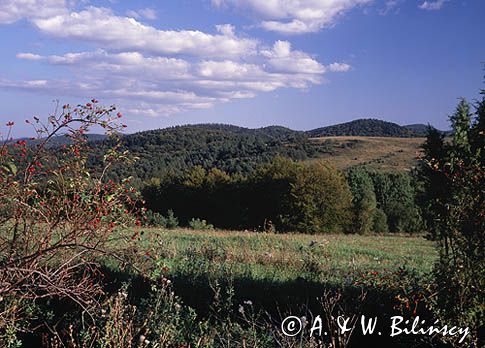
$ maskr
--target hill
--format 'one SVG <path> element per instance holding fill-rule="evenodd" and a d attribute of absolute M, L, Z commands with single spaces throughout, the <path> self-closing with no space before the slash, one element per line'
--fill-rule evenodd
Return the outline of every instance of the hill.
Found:
<path fill-rule="evenodd" d="M 114 170 L 115 177 L 121 177 L 132 176 L 141 180 L 145 180 L 169 173 L 175 174 L 197 165 L 207 168 L 218 168 L 231 173 L 249 173 L 258 165 L 269 161 L 276 156 L 283 156 L 298 160 L 305 160 L 316 157 L 319 148 L 309 141 L 307 134 L 282 127 L 275 126 L 256 129 L 251 129 L 228 125 L 188 125 L 141 132 L 121 137 L 122 150 L 127 150 L 139 159 L 134 166 L 117 166 Z M 111 146 L 113 140 L 107 139 L 101 143 L 97 142 L 93 149 L 94 153 L 101 150 L 103 146 Z M 91 162 L 96 165 L 97 159 L 94 155 Z"/>
<path fill-rule="evenodd" d="M 217 168 L 230 173 L 249 174 L 260 164 L 266 163 L 278 155 L 301 161 L 308 161 L 321 158 L 331 161 L 336 167 L 343 169 L 358 165 L 365 165 L 371 168 L 389 171 L 407 171 L 416 165 L 416 155 L 423 140 L 422 138 L 346 136 L 340 137 L 310 137 L 308 132 L 294 131 L 285 127 L 273 126 L 255 129 L 219 124 L 208 124 L 206 125 L 191 125 L 139 132 L 121 137 L 122 150 L 127 150 L 139 159 L 133 166 L 119 165 L 114 168 L 112 174 L 114 179 L 131 176 L 141 183 L 154 177 L 160 177 L 169 173 L 178 174 L 194 166 L 199 165 L 206 169 Z M 93 145 L 93 153 L 99 153 L 103 147 L 112 145 L 112 139 L 106 139 Z M 91 162 L 94 167 L 99 164 L 99 156 L 93 156 Z"/>
<path fill-rule="evenodd" d="M 416 136 L 425 137 L 427 136 L 428 130 L 430 126 L 428 123 L 428 125 L 424 124 L 412 124 L 403 126 L 404 127 L 407 129 L 411 130 Z M 449 131 L 442 131 L 443 133 L 448 134 L 449 134 Z"/>
<path fill-rule="evenodd" d="M 414 137 L 423 136 L 422 127 L 420 127 L 425 125 L 419 125 L 402 126 L 395 123 L 374 119 L 360 119 L 335 125 L 314 129 L 307 132 L 308 135 L 312 137 L 335 136 L 361 136 L 384 137 Z"/>

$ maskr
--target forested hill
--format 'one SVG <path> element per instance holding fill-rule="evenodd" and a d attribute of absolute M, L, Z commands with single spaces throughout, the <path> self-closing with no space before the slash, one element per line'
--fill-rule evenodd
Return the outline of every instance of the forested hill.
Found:
<path fill-rule="evenodd" d="M 352 121 L 335 125 L 315 129 L 307 132 L 311 137 L 338 136 L 362 136 L 385 137 L 421 137 L 426 135 L 427 126 L 420 124 L 406 126 L 402 126 L 395 123 L 374 119 L 359 119 Z"/>
<path fill-rule="evenodd" d="M 218 168 L 231 173 L 249 173 L 259 164 L 267 162 L 277 156 L 288 157 L 297 160 L 303 160 L 316 157 L 321 147 L 308 141 L 308 136 L 304 133 L 277 126 L 254 129 L 250 129 L 228 125 L 198 125 L 180 126 L 163 129 L 146 131 L 128 135 L 121 137 L 122 148 L 139 158 L 133 166 L 122 165 L 115 168 L 114 175 L 120 178 L 130 175 L 142 180 L 158 177 L 168 173 L 178 173 L 196 165 L 206 168 Z M 105 145 L 109 145 L 112 140 L 108 139 L 103 142 L 96 142 L 95 149 L 100 149 Z"/>

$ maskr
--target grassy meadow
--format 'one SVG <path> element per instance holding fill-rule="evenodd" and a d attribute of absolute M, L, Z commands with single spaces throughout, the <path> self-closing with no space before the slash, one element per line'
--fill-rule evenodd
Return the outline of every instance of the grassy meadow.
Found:
<path fill-rule="evenodd" d="M 163 274 L 173 281 L 174 291 L 185 303 L 203 313 L 209 308 L 214 295 L 214 288 L 220 285 L 232 287 L 235 303 L 250 300 L 256 305 L 268 311 L 290 311 L 301 310 L 303 304 L 318 300 L 326 289 L 340 289 L 344 291 L 357 292 L 364 288 L 383 298 L 375 302 L 392 303 L 394 296 L 405 288 L 425 286 L 437 256 L 434 243 L 421 236 L 399 235 L 317 235 L 260 233 L 244 231 L 232 231 L 141 228 L 138 243 L 138 258 L 135 263 L 137 267 L 152 274 Z M 128 275 L 114 263 L 107 267 L 114 272 L 113 277 L 117 283 Z"/>
<path fill-rule="evenodd" d="M 413 269 L 422 274 L 430 271 L 437 255 L 433 243 L 420 236 L 392 235 L 370 235 L 372 236 L 332 234 L 320 235 L 259 233 L 243 231 L 196 231 L 187 229 L 163 230 L 155 229 L 143 229 L 142 248 L 148 258 L 156 259 L 170 269 L 172 273 L 182 272 L 187 262 L 196 263 L 202 267 L 194 267 L 193 272 L 200 272 L 204 270 L 230 269 L 234 275 L 250 275 L 255 279 L 294 280 L 313 270 L 314 280 L 325 282 L 342 281 L 341 277 L 350 271 L 361 272 L 381 272 L 394 271 L 403 266 Z"/>
<path fill-rule="evenodd" d="M 361 136 L 329 136 L 327 137 L 312 138 L 311 141 L 327 148 L 327 152 L 318 157 L 331 161 L 338 169 L 344 169 L 358 165 L 365 165 L 371 169 L 389 171 L 408 171 L 417 165 L 417 157 L 422 151 L 421 146 L 426 138 L 371 137 Z"/>

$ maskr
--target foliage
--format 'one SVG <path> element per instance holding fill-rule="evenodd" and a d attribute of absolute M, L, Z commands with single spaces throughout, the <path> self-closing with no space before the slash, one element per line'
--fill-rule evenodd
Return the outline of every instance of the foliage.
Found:
<path fill-rule="evenodd" d="M 370 172 L 374 185 L 374 190 L 376 195 L 377 207 L 383 211 L 386 215 L 389 231 L 394 232 L 409 232 L 407 233 L 420 232 L 423 228 L 422 224 L 421 211 L 416 202 L 416 183 L 412 175 L 408 173 L 394 173 Z"/>
<path fill-rule="evenodd" d="M 173 174 L 179 175 L 194 167 L 199 166 L 206 170 L 217 168 L 228 173 L 239 173 L 246 174 L 251 172 L 259 165 L 268 162 L 275 157 L 280 156 L 288 157 L 297 160 L 302 160 L 316 156 L 317 147 L 310 143 L 304 133 L 290 130 L 282 127 L 269 127 L 258 129 L 248 129 L 240 127 L 225 125 L 191 125 L 146 131 L 124 136 L 120 139 L 120 149 L 129 151 L 133 156 L 138 157 L 137 164 L 133 166 L 118 165 L 113 167 L 109 175 L 115 180 L 129 176 L 135 177 L 138 184 L 154 177 L 158 178 Z M 97 142 L 98 151 L 111 147 L 115 144 L 110 140 Z M 94 155 L 89 164 L 94 168 L 98 168 L 100 164 Z"/>
<path fill-rule="evenodd" d="M 311 233 L 334 232 L 340 232 L 348 228 L 349 212 L 351 204 L 352 196 L 347 183 L 343 174 L 323 161 L 322 161 L 303 166 L 298 169 L 295 177 L 291 180 L 290 199 L 288 203 L 289 207 L 282 217 L 282 221 L 286 230 L 293 230 Z"/>
<path fill-rule="evenodd" d="M 188 225 L 190 220 L 196 216 L 209 221 L 219 228 L 241 228 L 267 231 L 284 230 L 311 232 L 336 232 L 345 228 L 351 199 L 350 192 L 343 175 L 333 168 L 321 162 L 306 165 L 282 158 L 277 158 L 269 164 L 261 166 L 251 174 L 245 177 L 237 174 L 231 175 L 217 169 L 205 170 L 198 165 L 182 176 L 169 176 L 145 187 L 142 191 L 148 208 L 163 214 L 171 208 L 184 225 Z"/>
<path fill-rule="evenodd" d="M 377 208 L 374 212 L 374 214 L 372 224 L 373 224 L 372 231 L 376 232 L 377 233 L 384 233 L 389 232 L 389 228 L 387 219 L 387 215 L 385 213 L 382 209 Z"/>
<path fill-rule="evenodd" d="M 9 341 L 8 331 L 12 329 L 26 331 L 32 329 L 34 317 L 43 320 L 35 313 L 36 303 L 41 300 L 68 300 L 79 306 L 89 315 L 101 291 L 95 257 L 106 253 L 105 247 L 113 237 L 117 228 L 135 225 L 134 214 L 137 210 L 138 194 L 131 186 L 128 178 L 116 183 L 106 178 L 105 172 L 115 161 L 123 159 L 124 163 L 130 162 L 114 147 L 102 157 L 103 169 L 99 175 L 94 176 L 86 169 L 87 153 L 85 134 L 93 126 L 101 127 L 112 135 L 122 127 L 115 122 L 122 114 L 112 116 L 115 107 L 103 108 L 94 100 L 89 103 L 72 108 L 66 104 L 60 113 L 50 116 L 46 124 L 36 117 L 27 123 L 32 124 L 39 138 L 34 146 L 29 146 L 28 140 L 20 140 L 13 143 L 6 140 L 0 148 L 0 209 L 3 213 L 0 219 L 0 344 L 4 339 Z M 70 144 L 53 151 L 49 150 L 49 141 L 60 134 L 68 137 Z M 12 131 L 13 121 L 6 124 Z"/>
<path fill-rule="evenodd" d="M 485 97 L 483 97 L 472 114 L 470 105 L 463 99 L 460 100 L 455 112 L 450 118 L 453 134 L 450 144 L 446 144 L 432 132 L 429 134 L 420 172 L 425 188 L 423 201 L 434 217 L 427 220 L 430 229 L 439 242 L 440 250 L 440 258 L 435 268 L 437 292 L 435 307 L 437 313 L 444 321 L 453 322 L 454 325 L 469 326 L 474 335 L 468 346 L 479 346 L 477 335 L 485 320 L 484 290 L 485 286 L 485 239 L 483 234 L 485 230 L 485 168 L 483 158 L 484 147 L 483 116 Z"/>
<path fill-rule="evenodd" d="M 196 218 L 194 218 L 189 221 L 189 227 L 195 230 L 210 230 L 214 229 L 214 226 L 211 224 L 207 223 L 207 221 L 202 219 Z"/>
<path fill-rule="evenodd" d="M 398 159 L 404 158 L 405 162 L 397 165 L 406 167 L 414 164 L 414 142 L 409 142 L 404 139 L 389 139 L 390 151 L 386 154 L 387 144 L 378 142 L 379 149 L 375 148 L 374 140 L 323 139 L 319 142 L 310 137 L 329 135 L 345 135 L 398 137 L 423 136 L 422 132 L 417 133 L 392 123 L 376 120 L 357 120 L 347 124 L 332 126 L 325 132 L 317 130 L 305 132 L 294 131 L 286 128 L 274 126 L 257 129 L 250 129 L 228 125 L 209 124 L 181 126 L 147 131 L 125 135 L 120 140 L 120 147 L 122 151 L 128 150 L 132 155 L 138 158 L 136 165 L 132 166 L 116 165 L 109 172 L 110 178 L 116 181 L 124 177 L 130 176 L 134 178 L 134 184 L 141 188 L 143 182 L 169 175 L 180 175 L 197 165 L 207 170 L 217 168 L 230 174 L 238 173 L 246 175 L 252 172 L 259 166 L 269 162 L 276 157 L 285 157 L 300 161 L 324 157 L 329 158 L 337 157 L 343 162 L 348 155 L 351 166 L 356 156 L 366 158 L 371 157 L 379 167 L 385 167 Z M 93 169 L 98 169 L 102 166 L 95 152 L 102 152 L 114 145 L 113 141 L 93 134 L 90 137 L 94 154 L 88 162 Z M 371 147 L 365 155 L 360 152 L 358 146 Z M 62 145 L 61 137 L 57 137 L 53 143 Z M 398 153 L 403 146 L 405 150 L 403 154 Z M 342 130 L 336 132 L 333 128 Z M 372 150 L 378 150 L 375 154 Z"/>
<path fill-rule="evenodd" d="M 348 173 L 348 180 L 353 196 L 352 200 L 353 222 L 351 230 L 356 233 L 365 234 L 371 232 L 373 227 L 374 217 L 376 210 L 377 203 L 372 180 L 367 172 L 360 168 L 350 169 Z"/>
<path fill-rule="evenodd" d="M 172 229 L 178 227 L 178 219 L 174 215 L 173 210 L 168 210 L 167 217 L 157 212 L 154 212 L 148 209 L 143 216 L 142 222 L 144 226 L 164 228 Z"/>

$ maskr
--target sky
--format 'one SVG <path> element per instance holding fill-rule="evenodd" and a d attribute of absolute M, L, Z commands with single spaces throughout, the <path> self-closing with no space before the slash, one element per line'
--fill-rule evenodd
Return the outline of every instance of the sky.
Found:
<path fill-rule="evenodd" d="M 483 43 L 485 4 L 484 0 L 169 0 L 147 1 L 97 0 L 0 0 L 0 132 L 5 132 L 5 122 L 16 122 L 16 136 L 24 136 L 32 132 L 24 120 L 33 116 L 46 117 L 54 111 L 56 102 L 75 105 L 96 98 L 106 105 L 115 104 L 122 113 L 129 132 L 193 123 L 223 123 L 253 128 L 280 124 L 300 131 L 361 118 L 377 118 L 401 124 L 429 123 L 441 129 L 447 129 L 447 118 L 453 111 L 459 97 L 477 99 L 484 80 L 485 47 Z"/>

